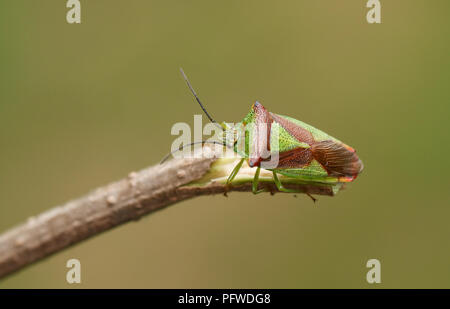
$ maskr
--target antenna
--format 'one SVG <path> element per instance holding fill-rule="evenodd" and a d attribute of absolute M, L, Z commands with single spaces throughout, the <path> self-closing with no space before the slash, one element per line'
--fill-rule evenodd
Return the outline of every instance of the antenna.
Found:
<path fill-rule="evenodd" d="M 201 102 L 195 91 L 191 85 L 186 75 L 181 67 L 180 66 L 180 71 L 190 90 L 194 96 L 196 100 L 199 104 L 203 111 L 210 121 L 211 122 L 215 124 L 222 129 L 223 129 L 209 114 Z"/>

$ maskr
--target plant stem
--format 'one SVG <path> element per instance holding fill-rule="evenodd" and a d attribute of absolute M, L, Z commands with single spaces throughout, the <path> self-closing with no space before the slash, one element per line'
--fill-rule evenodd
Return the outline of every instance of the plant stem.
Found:
<path fill-rule="evenodd" d="M 210 158 L 205 157 L 184 159 L 177 159 L 136 172 L 132 172 L 126 178 L 97 189 L 83 197 L 70 201 L 65 204 L 49 210 L 35 217 L 31 217 L 24 223 L 0 235 L 0 278 L 12 273 L 26 266 L 88 238 L 127 222 L 138 219 L 145 215 L 181 201 L 198 196 L 222 193 L 233 191 L 252 191 L 252 176 L 255 170 L 244 165 L 229 189 L 225 185 L 226 179 L 239 158 L 233 157 L 217 158 L 219 154 L 217 150 L 211 150 Z M 334 195 L 333 189 L 326 185 L 310 185 L 300 182 L 296 182 L 292 180 L 284 185 L 289 188 L 295 188 L 309 194 L 328 195 Z M 270 176 L 272 172 L 261 170 L 260 181 L 261 188 L 266 187 L 270 193 L 276 193 L 276 188 Z M 288 181 L 288 178 L 280 177 L 281 181 Z"/>

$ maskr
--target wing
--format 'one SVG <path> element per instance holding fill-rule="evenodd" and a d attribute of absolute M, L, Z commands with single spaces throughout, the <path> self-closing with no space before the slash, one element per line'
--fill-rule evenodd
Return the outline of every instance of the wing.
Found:
<path fill-rule="evenodd" d="M 274 121 L 278 123 L 290 134 L 300 142 L 309 144 L 309 145 L 313 143 L 314 139 L 311 133 L 300 125 L 296 124 L 282 116 L 272 113 L 270 113 L 270 115 Z"/>
<path fill-rule="evenodd" d="M 282 152 L 279 153 L 279 162 L 276 168 L 300 168 L 310 164 L 313 159 L 312 151 L 309 148 L 307 149 L 299 147 L 294 149 Z"/>
<path fill-rule="evenodd" d="M 276 116 L 281 117 L 288 121 L 294 125 L 303 128 L 303 129 L 311 134 L 314 141 L 318 141 L 331 140 L 338 142 L 342 142 L 341 141 L 330 135 L 318 129 L 313 126 L 306 123 L 297 119 L 288 116 L 282 115 L 278 115 Z"/>
<path fill-rule="evenodd" d="M 356 154 L 355 151 L 350 148 L 345 147 L 345 145 L 329 140 L 314 143 L 311 147 L 313 156 L 327 171 L 330 176 L 344 176 L 353 177 L 359 174 L 363 170 L 363 166 L 362 162 Z"/>

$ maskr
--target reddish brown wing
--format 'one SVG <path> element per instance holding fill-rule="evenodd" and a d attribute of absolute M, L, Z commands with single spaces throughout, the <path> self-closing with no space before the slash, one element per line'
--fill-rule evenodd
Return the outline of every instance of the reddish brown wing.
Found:
<path fill-rule="evenodd" d="M 312 145 L 311 148 L 313 156 L 327 171 L 329 175 L 338 176 L 355 176 L 361 172 L 363 168 L 362 162 L 356 154 L 355 152 L 350 150 L 341 144 L 330 140 L 317 142 Z"/>
<path fill-rule="evenodd" d="M 300 168 L 310 164 L 313 159 L 312 153 L 310 149 L 300 148 L 301 147 L 279 153 L 279 162 L 276 168 Z"/>
<path fill-rule="evenodd" d="M 263 158 L 263 154 L 266 152 L 268 157 L 270 150 L 270 137 L 271 125 L 273 120 L 268 111 L 257 101 L 252 107 L 255 114 L 253 138 L 251 145 L 249 163 L 249 167 L 259 166 Z"/>
<path fill-rule="evenodd" d="M 307 130 L 288 120 L 276 114 L 270 112 L 270 116 L 274 119 L 273 120 L 278 123 L 290 134 L 299 141 L 311 145 L 314 141 L 314 139 L 311 133 Z"/>

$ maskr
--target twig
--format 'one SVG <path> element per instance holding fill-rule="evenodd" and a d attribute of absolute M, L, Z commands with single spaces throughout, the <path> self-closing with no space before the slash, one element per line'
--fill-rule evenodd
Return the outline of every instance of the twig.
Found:
<path fill-rule="evenodd" d="M 225 158 L 217 159 L 218 151 L 210 149 L 210 158 L 205 157 L 199 158 L 177 159 L 136 172 L 132 172 L 126 178 L 95 190 L 85 196 L 49 210 L 35 217 L 30 218 L 24 223 L 0 235 L 0 278 L 5 276 L 41 259 L 90 237 L 129 221 L 136 220 L 145 215 L 173 204 L 190 198 L 203 195 L 223 193 L 230 191 L 251 191 L 251 179 L 255 169 L 243 168 L 231 187 L 227 188 L 225 184 L 226 177 L 236 162 L 236 158 Z M 330 186 L 307 185 L 299 183 L 286 183 L 287 187 L 296 188 L 309 194 L 330 195 L 335 193 Z M 269 175 L 261 172 L 261 188 L 265 187 L 272 193 L 276 192 L 276 188 Z"/>

